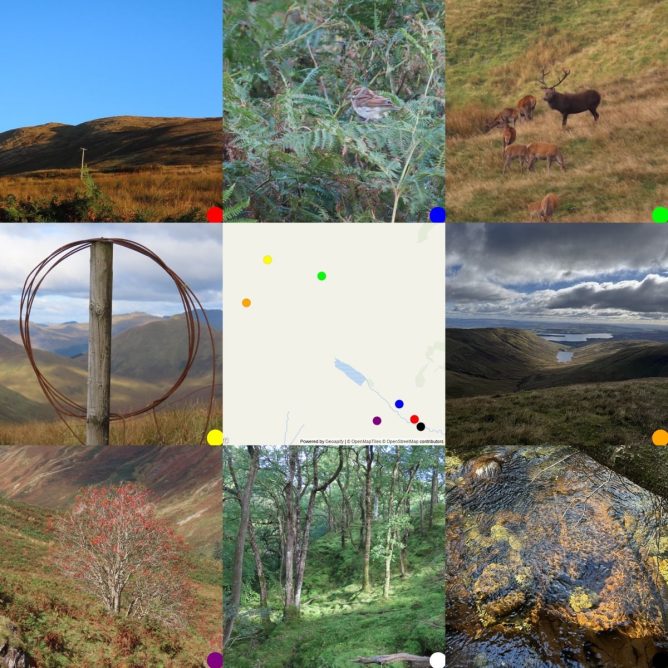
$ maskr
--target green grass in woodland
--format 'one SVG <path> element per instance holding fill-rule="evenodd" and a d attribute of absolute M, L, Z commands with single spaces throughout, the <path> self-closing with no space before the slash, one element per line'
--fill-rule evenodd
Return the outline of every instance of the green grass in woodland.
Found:
<path fill-rule="evenodd" d="M 331 532 L 313 541 L 309 549 L 300 619 L 285 623 L 281 621 L 281 588 L 276 584 L 270 589 L 273 629 L 264 642 L 243 640 L 244 634 L 251 634 L 258 620 L 249 616 L 257 602 L 255 592 L 246 591 L 246 607 L 242 607 L 237 624 L 238 639 L 234 639 L 225 652 L 226 661 L 235 668 L 350 668 L 357 657 L 403 652 L 425 655 L 442 650 L 444 639 L 444 515 L 442 504 L 434 508 L 434 527 L 422 536 L 414 529 L 408 541 L 409 575 L 402 579 L 394 562 L 391 595 L 386 601 L 382 596 L 383 576 L 381 563 L 371 560 L 373 591 L 367 594 L 361 591 L 362 555 L 349 545 L 342 551 L 339 533 Z"/>

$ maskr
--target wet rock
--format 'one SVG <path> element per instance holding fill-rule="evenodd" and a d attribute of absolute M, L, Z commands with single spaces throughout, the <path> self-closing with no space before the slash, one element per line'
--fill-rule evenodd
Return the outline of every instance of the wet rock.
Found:
<path fill-rule="evenodd" d="M 481 606 L 481 622 L 486 626 L 497 623 L 523 606 L 526 600 L 525 594 L 520 591 L 514 591 L 493 601 Z"/>
<path fill-rule="evenodd" d="M 0 615 L 0 668 L 32 668 L 36 665 L 25 651 L 20 636 L 18 626 L 6 617 Z"/>

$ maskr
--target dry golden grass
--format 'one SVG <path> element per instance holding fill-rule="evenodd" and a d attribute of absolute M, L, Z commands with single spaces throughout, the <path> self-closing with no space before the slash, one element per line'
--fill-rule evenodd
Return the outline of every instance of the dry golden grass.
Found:
<path fill-rule="evenodd" d="M 200 404 L 180 408 L 158 411 L 155 420 L 151 413 L 124 422 L 115 422 L 111 424 L 110 445 L 200 445 L 206 426 L 206 407 Z M 0 423 L 0 445 L 80 445 L 80 443 L 61 421 L 57 419 L 49 422 L 33 422 L 21 424 Z M 207 429 L 221 428 L 222 420 L 222 413 L 219 403 L 214 405 L 210 422 Z M 85 441 L 85 424 L 80 421 L 69 420 L 69 424 L 78 436 Z"/>
<path fill-rule="evenodd" d="M 117 219 L 121 221 L 161 222 L 167 220 L 181 219 L 191 212 L 198 210 L 192 222 L 206 221 L 206 212 L 211 206 L 219 205 L 222 198 L 222 169 L 217 165 L 199 166 L 157 166 L 153 168 L 119 172 L 92 171 L 92 175 L 98 187 L 111 201 Z M 61 199 L 69 199 L 78 191 L 83 191 L 79 169 L 64 169 L 30 173 L 25 175 L 0 177 L 0 199 L 12 194 L 19 200 L 48 201 L 55 196 Z"/>
<path fill-rule="evenodd" d="M 446 30 L 448 53 L 446 186 L 449 222 L 486 221 L 527 222 L 527 205 L 553 190 L 561 199 L 553 222 L 650 222 L 652 209 L 668 200 L 668 32 L 662 29 L 668 19 L 668 4 L 650 0 L 630 0 L 624 3 L 603 3 L 596 0 L 562 0 L 558 3 L 537 3 L 532 0 L 450 0 Z M 553 170 L 548 178 L 545 163 L 537 163 L 535 173 L 520 174 L 518 169 L 501 176 L 501 131 L 481 132 L 483 122 L 507 106 L 513 106 L 526 93 L 538 98 L 534 122 L 517 124 L 517 144 L 548 141 L 562 147 L 567 171 Z M 547 106 L 537 81 L 543 66 L 551 71 L 546 80 L 555 82 L 563 66 L 572 71 L 559 90 L 566 93 L 595 87 L 601 94 L 600 119 L 596 126 L 589 112 L 570 116 L 567 130 L 561 130 L 561 115 Z"/>
<path fill-rule="evenodd" d="M 520 171 L 516 166 L 502 176 L 501 132 L 467 134 L 464 123 L 460 122 L 460 136 L 453 137 L 448 130 L 447 151 L 447 175 L 448 221 L 453 222 L 482 221 L 527 221 L 527 204 L 553 191 L 559 195 L 560 203 L 554 222 L 650 222 L 653 208 L 668 201 L 668 99 L 668 75 L 663 82 L 647 88 L 645 95 L 632 97 L 631 87 L 627 84 L 607 93 L 600 108 L 601 118 L 596 125 L 589 112 L 569 117 L 568 130 L 562 130 L 560 113 L 539 106 L 534 121 L 517 124 L 517 143 L 525 144 L 541 141 L 558 144 L 564 155 L 566 170 L 562 172 L 555 164 L 548 176 L 545 162 L 537 162 L 533 172 Z M 478 109 L 474 108 L 472 127 L 477 123 Z"/>

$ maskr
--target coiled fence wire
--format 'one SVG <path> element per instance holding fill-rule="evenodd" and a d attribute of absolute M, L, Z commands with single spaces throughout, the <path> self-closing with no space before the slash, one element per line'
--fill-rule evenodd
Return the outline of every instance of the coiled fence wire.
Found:
<path fill-rule="evenodd" d="M 203 316 L 212 346 L 212 362 L 211 381 L 206 422 L 199 444 L 203 444 L 207 435 L 213 408 L 216 383 L 216 349 L 213 331 L 201 302 L 190 288 L 161 258 L 148 248 L 136 242 L 118 238 L 99 238 L 77 241 L 61 246 L 36 266 L 26 278 L 21 295 L 19 324 L 21 338 L 29 360 L 38 381 L 47 399 L 69 430 L 81 444 L 85 443 L 70 426 L 66 418 L 85 419 L 87 411 L 85 406 L 74 401 L 56 388 L 41 372 L 36 362 L 30 338 L 30 315 L 34 300 L 42 283 L 52 270 L 76 253 L 89 248 L 94 242 L 105 241 L 139 253 L 150 259 L 163 269 L 175 283 L 184 309 L 188 337 L 186 362 L 181 373 L 169 390 L 153 401 L 140 409 L 122 413 L 114 412 L 110 413 L 110 421 L 123 421 L 125 433 L 125 420 L 147 413 L 152 412 L 159 435 L 159 429 L 155 409 L 173 395 L 179 388 L 187 377 L 194 362 L 199 349 L 202 326 L 200 314 Z"/>

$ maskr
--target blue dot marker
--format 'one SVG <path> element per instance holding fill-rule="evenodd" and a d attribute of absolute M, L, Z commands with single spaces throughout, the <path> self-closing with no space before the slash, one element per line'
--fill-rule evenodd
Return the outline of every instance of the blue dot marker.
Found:
<path fill-rule="evenodd" d="M 401 400 L 399 399 L 395 401 L 395 407 L 397 408 L 401 408 L 404 406 L 404 402 Z"/>
<path fill-rule="evenodd" d="M 436 223 L 444 223 L 446 219 L 446 210 L 442 207 L 435 207 L 431 209 L 429 216 L 431 222 Z"/>

